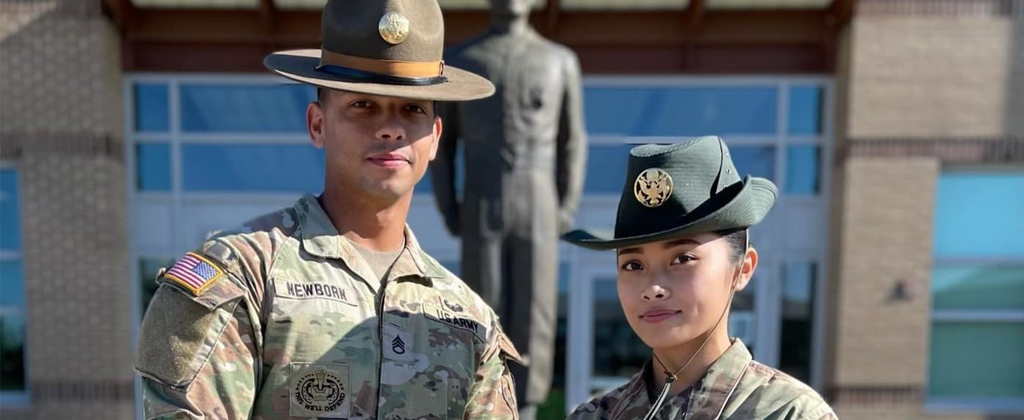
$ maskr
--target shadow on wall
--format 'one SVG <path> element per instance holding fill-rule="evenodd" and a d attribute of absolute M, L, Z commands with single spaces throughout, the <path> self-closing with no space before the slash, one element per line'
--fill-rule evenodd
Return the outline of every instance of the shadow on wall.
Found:
<path fill-rule="evenodd" d="M 1011 17 L 1012 25 L 1011 38 L 1007 44 L 1008 50 L 1008 62 L 1009 68 L 1007 74 L 1008 79 L 1006 84 L 1005 129 L 1006 136 L 1024 142 L 1024 2 L 1017 1 L 1012 3 Z"/>

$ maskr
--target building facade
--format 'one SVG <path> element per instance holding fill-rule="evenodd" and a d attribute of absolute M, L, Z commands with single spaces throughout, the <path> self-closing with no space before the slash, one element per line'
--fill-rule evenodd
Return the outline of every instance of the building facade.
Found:
<path fill-rule="evenodd" d="M 826 396 L 843 419 L 1024 419 L 1024 104 L 1024 3 L 1011 0 L 653 0 L 635 1 L 551 0 L 538 3 L 531 21 L 540 32 L 578 52 L 584 73 L 584 108 L 589 141 L 587 177 L 577 225 L 611 227 L 631 143 L 675 141 L 704 133 L 724 136 L 740 171 L 772 179 L 782 191 L 776 208 L 751 236 L 763 259 L 753 282 L 734 302 L 729 331 L 747 342 L 758 359 L 806 381 Z M 142 413 L 132 367 L 136 333 L 158 271 L 212 232 L 290 204 L 299 194 L 321 191 L 324 162 L 305 134 L 304 109 L 316 92 L 262 72 L 260 58 L 271 50 L 318 45 L 320 0 L 4 0 L 0 5 L 0 335 L 0 418 L 134 418 Z M 614 255 L 561 247 L 556 383 L 544 415 L 557 419 L 591 393 L 622 383 L 650 354 L 626 324 L 616 299 Z M 445 232 L 426 179 L 417 186 L 410 223 L 425 249 L 458 273 L 459 242 Z M 442 0 L 450 44 L 483 30 L 487 19 L 484 0 Z"/>

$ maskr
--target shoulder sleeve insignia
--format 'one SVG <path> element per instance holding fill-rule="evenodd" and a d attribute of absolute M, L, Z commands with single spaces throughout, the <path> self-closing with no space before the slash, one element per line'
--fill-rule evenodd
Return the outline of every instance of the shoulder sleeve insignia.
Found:
<path fill-rule="evenodd" d="M 171 280 L 184 287 L 195 295 L 198 296 L 211 285 L 220 278 L 224 276 L 224 272 L 218 265 L 202 255 L 193 252 L 189 252 L 164 273 L 164 277 Z"/>

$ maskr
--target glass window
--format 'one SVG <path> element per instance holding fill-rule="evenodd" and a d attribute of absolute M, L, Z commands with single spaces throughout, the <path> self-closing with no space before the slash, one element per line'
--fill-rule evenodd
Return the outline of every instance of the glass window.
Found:
<path fill-rule="evenodd" d="M 0 170 L 0 250 L 9 251 L 18 251 L 21 249 L 20 237 L 20 218 L 19 199 L 18 176 L 17 172 L 13 170 Z"/>
<path fill-rule="evenodd" d="M 819 86 L 797 86 L 789 89 L 788 135 L 814 135 L 821 134 L 822 128 L 823 88 Z"/>
<path fill-rule="evenodd" d="M 8 307 L 19 308 L 24 307 L 24 288 L 22 263 L 20 259 L 11 259 L 4 261 L 0 261 L 0 308 Z"/>
<path fill-rule="evenodd" d="M 730 86 L 694 87 L 655 86 L 649 87 L 622 86 L 589 86 L 584 89 L 586 122 L 590 133 L 636 136 L 687 136 L 740 134 L 747 135 L 775 135 L 777 115 L 777 88 L 773 86 L 752 86 L 734 87 Z"/>
<path fill-rule="evenodd" d="M 775 168 L 775 151 L 774 147 L 768 146 L 736 146 L 729 148 L 735 166 L 741 177 L 748 175 L 766 178 L 770 180 L 774 180 Z"/>
<path fill-rule="evenodd" d="M 20 253 L 21 247 L 18 174 L 15 170 L 0 170 L 0 379 L 0 395 L 9 392 L 21 393 L 26 390 L 24 355 L 24 314 L 25 300 L 23 267 Z"/>
<path fill-rule="evenodd" d="M 141 308 L 140 315 L 144 316 L 150 302 L 158 287 L 156 279 L 161 268 L 169 268 L 176 260 L 169 258 L 144 258 L 139 260 L 140 286 L 140 298 Z"/>
<path fill-rule="evenodd" d="M 594 354 L 592 386 L 595 391 L 609 389 L 627 381 L 631 376 L 640 371 L 643 365 L 651 356 L 651 351 L 634 332 L 627 321 L 618 298 L 617 292 L 616 277 L 599 277 L 593 281 L 593 350 Z"/>
<path fill-rule="evenodd" d="M 729 335 L 731 337 L 736 337 L 742 340 L 752 354 L 755 350 L 757 338 L 757 320 L 755 314 L 755 289 L 754 285 L 758 282 L 759 275 L 755 273 L 755 276 L 744 289 L 735 293 L 731 304 L 729 317 L 727 322 Z"/>
<path fill-rule="evenodd" d="M 804 195 L 813 195 L 818 194 L 820 187 L 820 147 L 807 145 L 799 146 L 787 146 L 786 179 L 786 185 L 785 192 L 789 194 Z"/>
<path fill-rule="evenodd" d="M 26 390 L 25 366 L 24 350 L 25 346 L 25 325 L 23 316 L 14 314 L 1 314 L 0 319 L 0 379 L 0 395 L 6 392 L 22 392 Z"/>
<path fill-rule="evenodd" d="M 171 176 L 170 145 L 166 143 L 138 143 L 136 146 L 136 188 L 140 191 L 171 191 Z"/>
<path fill-rule="evenodd" d="M 621 194 L 623 187 L 623 183 L 626 176 L 629 151 L 637 145 L 594 145 L 589 148 L 586 165 L 585 184 L 584 192 L 588 194 Z"/>
<path fill-rule="evenodd" d="M 951 399 L 968 404 L 976 403 L 982 411 L 994 401 L 1003 402 L 1012 401 L 1015 406 L 1024 406 L 1024 318 L 1024 193 L 1024 172 L 994 170 L 987 172 L 950 171 L 941 174 L 937 185 L 935 214 L 934 261 L 931 283 L 933 314 L 930 345 L 928 395 L 932 399 Z"/>
<path fill-rule="evenodd" d="M 960 172 L 945 173 L 939 178 L 936 202 L 935 217 L 934 251 L 937 258 L 1024 258 L 1024 179 L 1024 172 L 1007 172 L 982 173 Z"/>
<path fill-rule="evenodd" d="M 1021 353 L 1024 348 L 1024 323 L 942 322 L 937 322 L 932 326 L 929 366 L 929 397 L 977 398 L 1024 397 L 1024 358 Z"/>
<path fill-rule="evenodd" d="M 938 310 L 987 309 L 1009 309 L 1024 310 L 1024 264 L 1017 266 L 1007 266 L 976 264 L 965 265 L 939 266 L 933 269 L 932 277 L 933 307 Z"/>
<path fill-rule="evenodd" d="M 139 83 L 134 85 L 135 113 L 135 130 L 141 132 L 166 132 L 170 131 L 169 100 L 169 90 L 167 85 L 162 83 Z"/>
<path fill-rule="evenodd" d="M 323 149 L 318 149 L 308 144 L 185 144 L 182 149 L 183 159 L 183 187 L 185 191 L 202 192 L 317 192 L 322 190 L 325 173 L 325 159 Z"/>
<path fill-rule="evenodd" d="M 182 130 L 186 132 L 276 133 L 292 132 L 297 133 L 306 133 L 305 111 L 309 103 L 315 99 L 316 93 L 313 87 L 296 84 L 259 84 L 243 85 L 188 84 L 180 86 Z"/>
<path fill-rule="evenodd" d="M 802 381 L 809 382 L 812 356 L 813 320 L 816 274 L 816 264 L 812 262 L 787 262 L 783 267 L 782 314 L 780 365 L 781 370 Z"/>

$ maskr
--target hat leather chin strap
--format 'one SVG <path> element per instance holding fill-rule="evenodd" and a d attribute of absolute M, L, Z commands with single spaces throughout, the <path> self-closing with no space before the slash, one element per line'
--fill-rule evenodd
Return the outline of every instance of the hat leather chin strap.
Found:
<path fill-rule="evenodd" d="M 730 295 L 727 304 L 719 318 L 702 343 L 686 363 L 674 372 L 670 372 L 664 364 L 658 357 L 656 353 L 653 353 L 655 359 L 661 366 L 666 376 L 666 380 L 661 392 L 649 411 L 643 418 L 645 420 L 653 420 L 667 398 L 672 384 L 677 379 L 676 375 L 688 366 L 702 350 L 713 335 L 730 309 L 736 290 L 738 275 L 733 278 L 730 289 Z M 747 249 L 749 249 L 749 236 L 747 236 Z"/>
<path fill-rule="evenodd" d="M 702 343 L 690 358 L 690 359 L 674 372 L 669 372 L 669 370 L 654 352 L 654 357 L 661 366 L 666 376 L 665 383 L 661 392 L 651 408 L 643 418 L 643 420 L 653 420 L 667 398 L 672 384 L 677 379 L 676 375 L 688 366 L 702 350 L 713 335 L 730 309 L 732 300 L 736 291 L 736 281 L 735 277 L 731 286 L 730 295 L 727 304 L 719 318 Z"/>
<path fill-rule="evenodd" d="M 368 82 L 403 85 L 432 85 L 446 82 L 447 78 L 443 76 L 444 68 L 444 60 L 423 62 L 373 59 L 369 58 L 353 56 L 322 50 L 320 64 L 316 69 L 360 82 Z"/>

